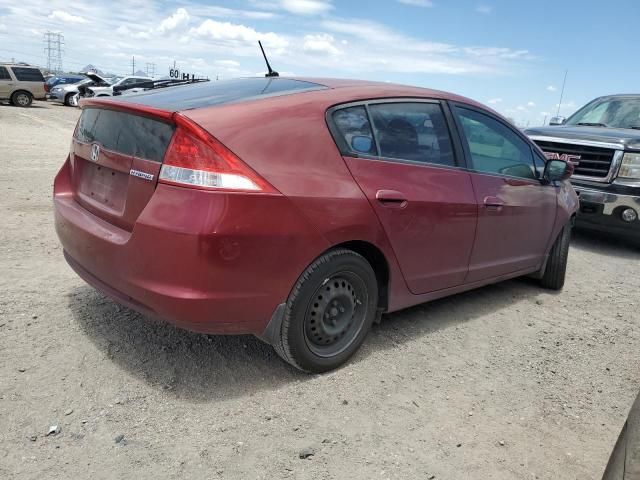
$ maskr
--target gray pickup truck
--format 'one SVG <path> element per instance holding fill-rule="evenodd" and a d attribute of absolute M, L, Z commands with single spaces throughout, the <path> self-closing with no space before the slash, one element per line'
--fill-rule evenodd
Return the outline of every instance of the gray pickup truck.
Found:
<path fill-rule="evenodd" d="M 640 242 L 640 95 L 613 95 L 596 98 L 567 119 L 560 117 L 553 117 L 548 127 L 528 128 L 525 133 L 543 150 L 547 158 L 571 161 L 575 168 L 571 181 L 580 199 L 580 206 L 575 226 L 608 232 Z"/>

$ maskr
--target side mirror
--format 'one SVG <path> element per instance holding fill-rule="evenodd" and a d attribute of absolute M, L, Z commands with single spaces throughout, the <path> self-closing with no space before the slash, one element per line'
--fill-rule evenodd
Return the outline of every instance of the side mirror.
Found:
<path fill-rule="evenodd" d="M 554 126 L 563 125 L 566 121 L 566 117 L 560 116 L 555 116 L 550 119 L 549 124 L 550 126 Z"/>
<path fill-rule="evenodd" d="M 546 163 L 543 175 L 543 179 L 550 183 L 557 181 L 562 181 L 566 180 L 570 178 L 574 171 L 574 167 L 572 163 L 561 160 L 550 160 Z"/>
<path fill-rule="evenodd" d="M 351 146 L 354 151 L 361 153 L 370 153 L 373 145 L 372 137 L 364 136 L 357 135 L 352 137 L 351 142 Z"/>

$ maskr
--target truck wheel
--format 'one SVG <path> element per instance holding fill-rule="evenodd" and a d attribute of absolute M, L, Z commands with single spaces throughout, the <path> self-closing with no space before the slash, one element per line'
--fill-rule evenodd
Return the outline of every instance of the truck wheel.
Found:
<path fill-rule="evenodd" d="M 378 285 L 374 271 L 371 266 L 361 255 L 347 249 L 337 249 L 323 255 L 313 262 L 299 278 L 288 298 L 279 336 L 274 345 L 276 352 L 286 361 L 300 370 L 319 373 L 334 369 L 342 364 L 355 353 L 364 340 L 375 318 L 378 301 Z"/>
<path fill-rule="evenodd" d="M 559 234 L 550 251 L 544 273 L 541 278 L 540 283 L 545 288 L 556 290 L 560 290 L 564 287 L 571 233 L 571 223 L 568 223 Z"/>
<path fill-rule="evenodd" d="M 23 107 L 28 107 L 32 104 L 33 98 L 31 94 L 23 91 L 19 91 L 14 93 L 11 97 L 12 104 L 16 106 Z"/>

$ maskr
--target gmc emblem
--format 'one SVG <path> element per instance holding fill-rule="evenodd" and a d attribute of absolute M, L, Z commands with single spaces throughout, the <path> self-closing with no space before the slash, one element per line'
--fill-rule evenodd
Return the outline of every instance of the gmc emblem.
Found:
<path fill-rule="evenodd" d="M 575 166 L 579 165 L 579 160 L 581 159 L 581 155 L 561 154 L 554 152 L 544 152 L 545 156 L 548 160 L 561 160 L 566 162 L 571 163 Z"/>

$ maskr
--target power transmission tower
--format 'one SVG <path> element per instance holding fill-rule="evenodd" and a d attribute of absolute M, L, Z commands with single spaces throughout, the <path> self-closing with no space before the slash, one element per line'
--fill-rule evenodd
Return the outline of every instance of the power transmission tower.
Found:
<path fill-rule="evenodd" d="M 44 35 L 45 51 L 47 58 L 47 69 L 51 72 L 61 73 L 63 71 L 62 56 L 63 51 L 62 47 L 64 44 L 64 36 L 58 32 L 47 31 Z"/>
<path fill-rule="evenodd" d="M 146 72 L 147 76 L 152 77 L 152 78 L 155 77 L 155 70 L 156 64 L 154 63 L 148 63 L 150 62 L 146 63 Z"/>

